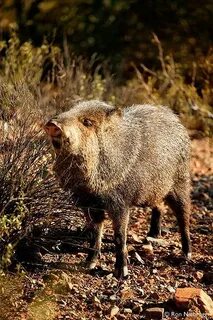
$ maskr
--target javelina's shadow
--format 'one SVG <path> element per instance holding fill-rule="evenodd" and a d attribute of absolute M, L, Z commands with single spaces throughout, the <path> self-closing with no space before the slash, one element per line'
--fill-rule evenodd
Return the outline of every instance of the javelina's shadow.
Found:
<path fill-rule="evenodd" d="M 83 272 L 88 272 L 86 266 L 85 259 L 89 249 L 89 241 L 93 234 L 88 230 L 78 228 L 75 230 L 57 230 L 56 234 L 54 230 L 50 230 L 49 234 L 44 234 L 40 231 L 36 230 L 35 234 L 31 237 L 24 237 L 19 243 L 16 249 L 16 253 L 14 257 L 14 261 L 12 268 L 19 262 L 27 270 L 31 271 L 40 270 L 40 271 L 50 269 L 58 268 L 63 269 L 67 269 L 71 271 L 81 270 Z M 81 261 L 75 261 L 71 263 L 63 261 L 63 257 L 66 253 L 81 256 Z M 110 272 L 99 267 L 89 272 L 93 275 L 104 276 L 110 273 Z M 103 247 L 102 253 L 109 253 L 112 248 L 108 245 Z M 48 261 L 44 258 L 45 254 L 49 256 Z M 109 238 L 102 242 L 112 242 Z"/>
<path fill-rule="evenodd" d="M 46 254 L 48 254 L 51 256 L 55 256 L 66 253 L 75 254 L 80 252 L 85 254 L 88 250 L 85 243 L 89 240 L 89 235 L 86 236 L 83 232 L 78 229 L 76 230 L 68 232 L 64 230 L 57 231 L 57 236 L 51 229 L 49 233 L 44 234 L 41 232 L 34 234 L 29 237 L 27 236 L 20 241 L 16 249 L 15 260 L 23 265 L 28 268 L 34 268 L 34 266 L 42 268 L 53 266 L 58 264 L 55 262 L 50 261 L 48 262 L 44 261 L 42 257 Z M 58 263 L 61 264 L 60 260 Z"/>
<path fill-rule="evenodd" d="M 172 254 L 165 255 L 167 256 L 162 256 L 162 260 L 166 261 L 167 264 L 175 267 L 177 266 L 190 265 L 194 265 L 194 262 L 191 260 L 187 260 L 183 255 L 179 255 L 171 253 Z"/>

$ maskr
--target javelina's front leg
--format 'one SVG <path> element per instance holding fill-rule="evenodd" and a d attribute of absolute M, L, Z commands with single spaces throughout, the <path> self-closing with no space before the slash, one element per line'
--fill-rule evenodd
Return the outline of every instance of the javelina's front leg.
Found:
<path fill-rule="evenodd" d="M 124 211 L 114 213 L 114 215 L 112 215 L 113 226 L 114 230 L 114 235 L 116 250 L 115 274 L 116 278 L 125 278 L 128 276 L 127 257 L 127 248 L 126 244 L 127 238 L 127 231 L 129 219 L 129 214 L 128 210 L 122 210 Z"/>
<path fill-rule="evenodd" d="M 87 257 L 87 261 L 89 269 L 91 270 L 95 268 L 96 266 L 97 261 L 100 254 L 103 229 L 104 222 L 103 224 L 103 222 L 105 217 L 104 212 L 105 211 L 94 209 L 90 209 L 89 214 L 91 218 L 90 226 L 91 226 L 92 233 L 92 237 L 90 237 L 90 244 L 89 253 Z"/>

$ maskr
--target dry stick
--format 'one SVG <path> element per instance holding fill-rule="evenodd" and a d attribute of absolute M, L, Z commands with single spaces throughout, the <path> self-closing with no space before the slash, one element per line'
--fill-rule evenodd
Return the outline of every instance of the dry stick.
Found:
<path fill-rule="evenodd" d="M 158 75 L 150 69 L 145 66 L 145 65 L 141 63 L 140 65 L 143 69 L 144 71 L 150 74 L 151 74 L 151 75 L 156 77 Z"/>
<path fill-rule="evenodd" d="M 164 60 L 164 56 L 163 49 L 161 43 L 159 39 L 155 33 L 153 33 L 154 44 L 155 42 L 158 48 L 159 54 L 159 58 L 161 65 L 163 73 L 167 80 L 163 85 L 161 89 L 159 89 L 159 93 L 161 94 L 167 89 L 169 85 L 174 83 L 173 79 L 171 77 L 167 71 L 166 65 Z M 173 64 L 172 62 L 173 68 L 174 71 L 175 69 L 174 62 Z"/>
<path fill-rule="evenodd" d="M 153 34 L 154 43 L 156 43 L 158 47 L 159 53 L 159 59 L 161 63 L 162 69 L 164 75 L 169 78 L 169 76 L 167 72 L 166 67 L 164 60 L 163 48 L 162 47 L 159 39 L 155 33 L 151 33 Z"/>
<path fill-rule="evenodd" d="M 195 86 L 195 81 L 197 73 L 197 66 L 196 62 L 193 62 L 193 63 L 192 67 L 193 65 L 192 71 L 192 80 L 191 85 L 194 86 Z"/>
<path fill-rule="evenodd" d="M 83 249 L 87 249 L 85 250 L 88 251 L 88 249 L 95 251 L 98 249 L 87 247 L 89 246 L 85 246 L 78 244 L 72 243 L 74 242 L 66 241 L 58 239 L 57 241 L 59 241 L 63 244 L 67 244 L 72 246 L 75 247 Z M 46 242 L 53 243 L 57 240 L 53 238 L 43 237 L 41 238 L 34 238 L 34 240 L 44 240 L 44 238 Z M 76 238 L 79 239 L 85 240 L 84 238 Z M 36 245 L 39 246 L 39 244 Z M 41 245 L 40 247 L 42 247 Z"/>
<path fill-rule="evenodd" d="M 150 90 L 149 86 L 147 85 L 141 72 L 140 73 L 137 67 L 136 67 L 134 63 L 132 63 L 132 65 L 135 70 L 136 74 L 138 78 L 141 82 L 148 95 L 151 100 L 151 102 L 157 103 L 157 101 Z"/>

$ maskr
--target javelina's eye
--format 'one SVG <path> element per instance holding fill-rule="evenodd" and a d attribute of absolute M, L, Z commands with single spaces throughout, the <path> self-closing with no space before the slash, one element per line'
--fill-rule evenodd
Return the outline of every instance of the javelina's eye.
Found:
<path fill-rule="evenodd" d="M 91 127 L 93 124 L 91 120 L 85 118 L 85 120 L 84 118 L 82 122 L 83 124 L 83 125 L 87 127 Z"/>

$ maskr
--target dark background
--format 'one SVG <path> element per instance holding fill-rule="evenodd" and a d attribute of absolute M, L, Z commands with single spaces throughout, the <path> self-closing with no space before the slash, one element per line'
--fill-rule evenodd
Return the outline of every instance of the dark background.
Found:
<path fill-rule="evenodd" d="M 177 62 L 190 66 L 192 61 L 199 59 L 208 53 L 212 44 L 213 27 L 213 0 L 187 0 L 132 0 L 126 1 L 120 0 L 36 0 L 9 0 L 1 2 L 0 19 L 1 40 L 9 39 L 11 24 L 17 27 L 19 37 L 22 42 L 31 40 L 35 46 L 39 46 L 45 40 L 59 46 L 63 50 L 68 47 L 74 53 L 89 59 L 95 56 L 99 62 L 107 61 L 111 71 L 121 76 L 130 76 L 132 63 L 138 65 L 142 62 L 153 69 L 159 67 L 158 51 L 153 41 L 153 32 L 157 35 L 161 42 L 165 54 L 172 54 Z"/>

